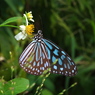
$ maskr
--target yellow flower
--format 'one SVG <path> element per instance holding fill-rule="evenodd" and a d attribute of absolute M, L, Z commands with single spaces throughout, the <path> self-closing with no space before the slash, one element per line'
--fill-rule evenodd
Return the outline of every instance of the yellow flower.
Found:
<path fill-rule="evenodd" d="M 23 15 L 25 16 L 26 14 L 27 19 L 33 22 L 34 22 L 33 15 L 32 16 L 32 11 L 29 12 Z"/>
<path fill-rule="evenodd" d="M 26 32 L 28 35 L 32 35 L 32 32 L 34 32 L 34 25 L 32 24 L 28 25 L 26 27 Z"/>
<path fill-rule="evenodd" d="M 28 25 L 24 26 L 26 25 L 21 25 L 19 26 L 21 31 L 21 32 L 16 35 L 15 38 L 15 39 L 19 41 L 20 40 L 22 39 L 23 41 L 28 35 L 32 35 L 32 32 L 34 32 L 34 25 L 32 24 Z"/>
<path fill-rule="evenodd" d="M 26 21 L 26 25 L 21 25 L 19 26 L 21 31 L 21 32 L 16 35 L 15 38 L 17 40 L 22 40 L 20 39 L 24 40 L 28 35 L 32 35 L 32 32 L 34 32 L 34 25 L 32 24 L 28 25 L 29 22 L 27 21 L 29 20 L 34 22 L 31 10 L 30 12 L 29 12 L 25 14 L 24 15 Z"/>

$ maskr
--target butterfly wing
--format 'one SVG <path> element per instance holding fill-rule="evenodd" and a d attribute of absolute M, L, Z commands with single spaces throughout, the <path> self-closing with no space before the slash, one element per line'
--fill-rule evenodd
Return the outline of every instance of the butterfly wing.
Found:
<path fill-rule="evenodd" d="M 76 75 L 77 71 L 76 65 L 75 64 L 68 54 L 56 45 L 50 41 L 46 39 L 43 39 L 44 44 L 45 42 L 47 52 L 48 54 L 48 59 L 51 59 L 49 60 L 51 64 L 51 72 L 50 70 L 51 73 L 62 74 L 68 76 L 72 76 Z M 52 63 L 57 62 L 54 64 Z"/>
<path fill-rule="evenodd" d="M 44 43 L 42 42 L 38 42 L 34 40 L 34 41 L 31 42 L 26 48 L 21 55 L 19 59 L 20 66 L 27 72 L 34 75 L 41 75 L 45 69 L 46 70 L 50 65 L 49 60 L 47 56 L 46 49 L 46 47 Z"/>
<path fill-rule="evenodd" d="M 30 43 L 26 48 L 21 55 L 19 59 L 20 66 L 24 69 L 25 69 L 25 71 L 31 74 L 38 75 L 40 75 L 44 72 L 42 71 L 49 69 L 47 68 L 51 68 L 51 72 L 50 70 L 51 73 L 62 74 L 68 76 L 72 76 L 76 74 L 77 73 L 77 69 L 75 64 L 68 54 L 65 52 L 60 48 L 56 45 L 51 42 L 51 41 L 44 39 L 40 40 L 42 41 L 37 41 L 35 40 Z M 55 64 L 51 64 L 55 62 L 56 62 Z"/>

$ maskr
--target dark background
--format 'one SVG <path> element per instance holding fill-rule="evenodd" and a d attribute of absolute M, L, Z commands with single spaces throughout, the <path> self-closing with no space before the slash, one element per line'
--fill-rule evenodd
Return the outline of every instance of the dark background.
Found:
<path fill-rule="evenodd" d="M 57 95 L 59 93 L 63 90 L 66 89 L 76 82 L 77 82 L 77 85 L 68 90 L 63 94 L 66 95 L 95 95 L 95 0 L 0 0 L 0 23 L 2 23 L 7 19 L 11 17 L 18 16 L 23 16 L 26 10 L 26 12 L 32 11 L 34 17 L 35 23 L 35 34 L 40 28 L 43 32 L 45 38 L 49 39 L 65 50 L 71 57 L 75 62 L 77 66 L 78 70 L 78 74 L 76 76 L 72 77 L 66 77 L 62 75 L 51 74 L 46 80 L 43 87 L 44 94 L 41 95 L 49 95 L 44 91 L 47 91 L 51 93 L 50 95 Z M 24 49 L 30 42 L 30 39 L 29 39 L 22 41 L 16 41 L 14 37 L 19 31 L 18 29 L 9 27 L 0 27 L 0 78 L 4 77 L 5 80 L 8 81 L 16 77 L 22 77 L 26 78 L 30 80 L 30 86 L 39 76 L 30 75 L 23 71 L 22 70 L 19 65 L 18 60 L 21 53 Z M 32 89 L 30 91 L 27 95 L 32 95 L 35 93 L 37 86 L 41 84 L 40 83 L 41 79 L 40 79 L 36 82 L 36 86 Z M 21 24 L 18 20 L 17 23 L 10 23 L 11 25 L 15 25 L 19 26 Z M 14 72 L 12 72 L 12 67 L 14 68 Z M 12 56 L 10 56 L 10 51 L 12 54 Z"/>

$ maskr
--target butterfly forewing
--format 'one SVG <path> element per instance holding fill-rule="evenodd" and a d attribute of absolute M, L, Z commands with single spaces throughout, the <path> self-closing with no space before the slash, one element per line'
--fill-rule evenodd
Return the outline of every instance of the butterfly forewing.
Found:
<path fill-rule="evenodd" d="M 32 42 L 26 47 L 26 48 L 21 55 L 19 61 L 21 67 L 27 72 L 34 75 L 41 75 L 42 74 L 44 70 L 48 69 L 50 65 L 49 63 L 49 59 L 48 59 L 46 51 L 45 53 L 46 49 L 44 44 L 40 42 L 34 42 L 36 41 Z"/>
<path fill-rule="evenodd" d="M 68 54 L 56 45 L 50 41 L 46 39 L 43 38 L 42 35 L 41 31 L 39 30 L 36 36 L 35 37 L 35 38 L 26 48 L 21 55 L 19 59 L 20 66 L 27 72 L 34 75 L 40 75 L 46 70 L 50 67 L 49 72 L 58 74 L 62 74 L 68 76 L 73 76 L 77 73 L 77 69 L 75 64 Z"/>

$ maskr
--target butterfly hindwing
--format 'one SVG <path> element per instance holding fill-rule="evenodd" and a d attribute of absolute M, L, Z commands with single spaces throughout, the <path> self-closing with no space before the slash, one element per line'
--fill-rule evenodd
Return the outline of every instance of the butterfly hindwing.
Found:
<path fill-rule="evenodd" d="M 76 74 L 77 72 L 76 65 L 75 64 L 68 54 L 56 45 L 50 41 L 46 39 L 43 39 L 43 40 L 46 45 L 48 53 L 48 56 L 50 60 L 51 66 L 51 73 L 62 74 L 68 76 L 72 76 Z M 57 63 L 54 63 L 55 62 Z"/>

